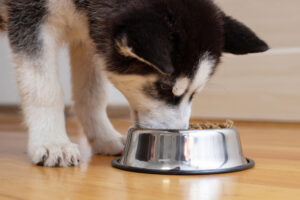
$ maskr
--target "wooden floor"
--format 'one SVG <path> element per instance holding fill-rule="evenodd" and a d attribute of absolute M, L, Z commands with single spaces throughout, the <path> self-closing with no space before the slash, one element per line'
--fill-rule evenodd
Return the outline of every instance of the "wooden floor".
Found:
<path fill-rule="evenodd" d="M 259 199 L 266 200 L 300 200 L 300 124 L 246 123 L 236 123 L 240 131 L 245 155 L 256 161 L 256 167 L 250 170 L 240 172 L 224 174 L 203 176 L 204 175 L 182 176 L 152 175 L 127 172 L 112 168 L 111 163 L 113 157 L 93 156 L 88 162 L 89 150 L 86 140 L 82 135 L 76 120 L 69 120 L 67 124 L 69 132 L 73 140 L 79 144 L 85 161 L 78 167 L 66 168 L 45 168 L 31 165 L 26 155 L 26 132 L 20 124 L 20 120 L 14 117 L 0 116 L 0 200 L 14 200 L 69 200 L 78 199 L 83 200 L 87 199 L 124 200 L 162 199 L 207 200 L 217 200 L 221 199 L 236 200 L 255 200 Z M 125 133 L 131 122 L 124 120 L 112 120 L 118 130 Z"/>

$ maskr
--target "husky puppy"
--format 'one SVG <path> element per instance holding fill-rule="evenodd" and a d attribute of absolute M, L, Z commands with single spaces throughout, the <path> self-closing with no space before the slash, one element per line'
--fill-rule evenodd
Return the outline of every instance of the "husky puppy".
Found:
<path fill-rule="evenodd" d="M 7 33 L 11 47 L 19 91 L 22 101 L 22 107 L 29 132 L 28 153 L 33 163 L 49 167 L 58 166 L 62 167 L 78 165 L 80 157 L 78 147 L 70 141 L 66 133 L 64 110 L 63 94 L 58 76 L 57 53 L 62 44 L 67 43 L 71 62 L 73 95 L 76 113 L 91 144 L 94 153 L 109 155 L 119 154 L 124 146 L 124 139 L 112 126 L 106 114 L 107 97 L 106 82 L 110 81 L 123 93 L 130 103 L 135 123 L 141 127 L 165 129 L 183 129 L 188 127 L 193 96 L 201 90 L 216 68 L 223 52 L 242 54 L 261 52 L 268 50 L 267 44 L 256 36 L 251 30 L 238 21 L 228 16 L 210 0 L 33 0 L 0 0 L 0 31 Z"/>

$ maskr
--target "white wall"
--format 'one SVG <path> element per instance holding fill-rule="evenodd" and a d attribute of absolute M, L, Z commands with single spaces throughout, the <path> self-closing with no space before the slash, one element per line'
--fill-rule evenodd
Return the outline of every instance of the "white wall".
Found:
<path fill-rule="evenodd" d="M 0 40 L 0 105 L 6 105 L 19 104 L 20 102 L 18 95 L 13 67 L 13 65 L 11 61 L 11 57 L 9 53 L 8 42 L 6 37 L 1 37 Z M 70 70 L 68 54 L 65 48 L 59 53 L 60 76 L 62 84 L 65 94 L 65 99 L 67 104 L 70 105 L 72 102 L 71 97 L 70 74 Z M 127 101 L 120 92 L 110 85 L 110 105 L 127 105 Z"/>
<path fill-rule="evenodd" d="M 14 77 L 12 67 L 10 61 L 10 57 L 7 50 L 8 48 L 7 40 L 2 38 L 0 38 L 0 104 L 14 104 L 18 102 L 19 100 L 16 89 L 16 82 L 13 77 Z"/>

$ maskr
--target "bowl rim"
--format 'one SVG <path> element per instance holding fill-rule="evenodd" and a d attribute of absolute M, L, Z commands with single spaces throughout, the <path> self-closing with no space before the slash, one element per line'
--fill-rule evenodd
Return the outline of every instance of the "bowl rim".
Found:
<path fill-rule="evenodd" d="M 133 126 L 131 126 L 128 131 L 128 132 L 143 131 L 150 131 L 152 133 L 156 133 L 167 132 L 174 133 L 193 132 L 205 132 L 210 131 L 214 132 L 218 131 L 226 131 L 231 130 L 237 132 L 237 128 L 234 126 L 233 126 L 230 128 L 211 129 L 158 129 L 148 128 L 144 128 Z"/>

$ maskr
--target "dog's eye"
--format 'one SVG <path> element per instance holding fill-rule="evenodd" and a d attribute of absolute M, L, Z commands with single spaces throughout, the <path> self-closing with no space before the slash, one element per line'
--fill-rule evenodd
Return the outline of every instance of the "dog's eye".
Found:
<path fill-rule="evenodd" d="M 170 86 L 168 84 L 164 83 L 160 83 L 160 87 L 162 90 L 166 90 L 170 89 Z"/>

